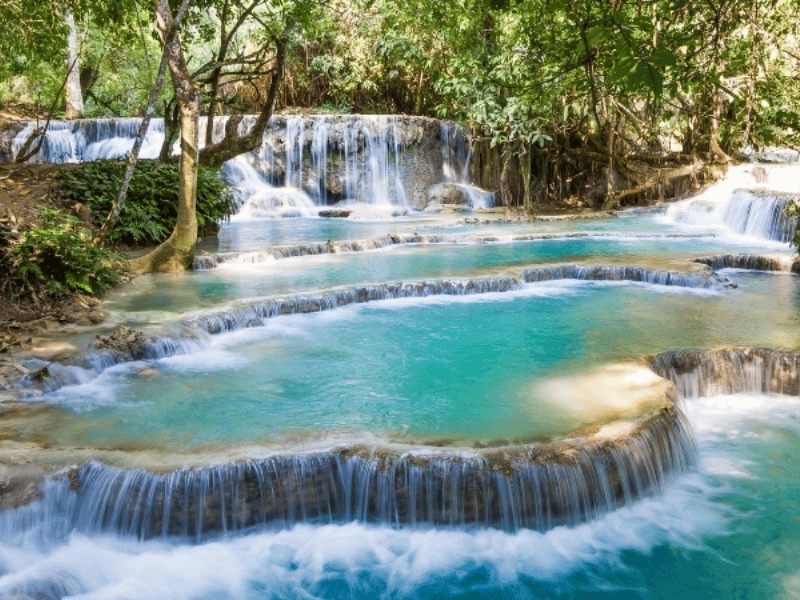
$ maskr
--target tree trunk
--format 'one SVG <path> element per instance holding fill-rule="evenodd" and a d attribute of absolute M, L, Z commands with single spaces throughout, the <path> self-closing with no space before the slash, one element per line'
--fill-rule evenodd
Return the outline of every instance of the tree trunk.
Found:
<path fill-rule="evenodd" d="M 152 85 L 144 117 L 141 122 L 131 151 L 129 155 L 127 167 L 117 197 L 110 210 L 100 230 L 95 236 L 92 243 L 96 246 L 101 246 L 105 241 L 110 230 L 115 223 L 121 211 L 127 196 L 127 192 L 152 115 L 163 85 L 166 69 L 169 59 L 168 49 L 172 39 L 177 33 L 181 21 L 190 3 L 190 0 L 184 0 L 168 35 L 160 63 L 156 79 Z"/>
<path fill-rule="evenodd" d="M 511 143 L 506 142 L 502 146 L 502 150 L 500 154 L 502 165 L 499 181 L 500 195 L 501 202 L 507 210 L 512 206 L 512 194 L 509 180 L 510 176 L 510 167 L 512 156 Z"/>
<path fill-rule="evenodd" d="M 181 47 L 181 39 L 179 33 L 169 36 L 174 23 L 168 0 L 155 0 L 154 5 L 155 18 L 159 36 L 169 56 L 168 63 L 172 76 L 176 102 L 179 108 L 181 131 L 180 185 L 177 221 L 174 231 L 164 243 L 147 255 L 129 262 L 129 269 L 134 273 L 183 270 L 190 266 L 197 239 L 196 197 L 197 171 L 201 158 L 204 165 L 218 166 L 233 157 L 259 147 L 262 141 L 263 132 L 269 123 L 280 83 L 283 77 L 288 38 L 294 23 L 289 24 L 279 36 L 274 36 L 276 47 L 275 67 L 267 99 L 253 128 L 246 134 L 241 136 L 236 134 L 241 117 L 229 119 L 226 125 L 225 137 L 220 143 L 205 147 L 201 156 L 199 149 L 199 121 L 201 92 L 192 78 Z"/>
<path fill-rule="evenodd" d="M 523 209 L 526 214 L 533 214 L 533 206 L 531 184 L 531 168 L 532 154 L 529 147 L 523 142 L 519 142 L 519 147 L 518 158 L 520 174 L 523 188 Z"/>
<path fill-rule="evenodd" d="M 221 76 L 221 68 L 217 67 L 212 74 L 211 88 L 208 100 L 208 105 L 205 140 L 205 145 L 208 146 L 213 143 L 214 123 L 219 103 L 218 99 L 220 78 Z"/>
<path fill-rule="evenodd" d="M 724 162 L 729 162 L 730 159 L 722 149 L 719 143 L 720 120 L 722 101 L 721 94 L 721 90 L 713 87 L 711 102 L 711 114 L 709 138 L 709 154 L 712 161 Z"/>
<path fill-rule="evenodd" d="M 64 20 L 69 30 L 67 40 L 67 48 L 68 52 L 67 63 L 68 73 L 67 77 L 65 107 L 65 115 L 67 119 L 72 119 L 79 118 L 83 115 L 84 105 L 80 80 L 80 71 L 78 34 L 73 12 L 70 8 L 66 8 L 64 15 Z"/>
<path fill-rule="evenodd" d="M 196 201 L 199 133 L 198 123 L 200 106 L 198 93 L 194 101 L 180 102 L 181 136 L 180 181 L 176 226 L 168 239 L 149 254 L 129 262 L 129 268 L 133 273 L 182 271 L 190 267 L 193 258 L 197 237 Z"/>
<path fill-rule="evenodd" d="M 618 120 L 619 113 L 615 109 L 613 118 L 610 118 L 606 152 L 607 156 L 606 179 L 606 196 L 602 206 L 602 210 L 610 210 L 617 207 L 619 199 L 615 196 L 614 183 L 614 151 L 616 140 L 616 132 L 618 125 Z"/>
<path fill-rule="evenodd" d="M 168 162 L 172 157 L 172 149 L 176 140 L 179 127 L 179 117 L 178 108 L 173 99 L 169 102 L 164 102 L 164 115 L 163 119 L 164 127 L 164 139 L 159 154 L 158 160 L 162 162 Z"/>
<path fill-rule="evenodd" d="M 155 7 L 156 23 L 168 57 L 168 62 L 172 75 L 176 99 L 180 114 L 181 144 L 180 167 L 180 185 L 175 228 L 169 238 L 149 254 L 129 262 L 129 267 L 134 273 L 180 271 L 190 267 L 197 239 L 196 200 L 199 138 L 198 127 L 200 107 L 200 91 L 194 83 L 189 72 L 181 46 L 179 33 L 173 31 L 174 22 L 167 0 L 157 0 Z"/>

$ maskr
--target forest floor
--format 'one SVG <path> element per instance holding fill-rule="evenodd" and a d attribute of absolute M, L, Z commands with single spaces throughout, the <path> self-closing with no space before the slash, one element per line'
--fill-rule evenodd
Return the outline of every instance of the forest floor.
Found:
<path fill-rule="evenodd" d="M 51 357 L 63 352 L 63 347 L 57 352 L 50 337 L 68 325 L 88 325 L 100 323 L 104 319 L 99 300 L 75 294 L 56 299 L 42 297 L 37 301 L 7 297 L 0 300 L 0 357 L 24 355 L 45 344 L 51 347 L 45 354 Z M 41 208 L 57 208 L 69 211 L 74 207 L 65 205 L 56 192 L 57 175 L 62 166 L 35 164 L 0 164 L 0 233 L 31 225 L 37 225 Z M 5 387 L 3 373 L 9 370 L 0 365 L 0 391 Z M 14 367 L 7 374 L 19 378 L 18 368 Z"/>

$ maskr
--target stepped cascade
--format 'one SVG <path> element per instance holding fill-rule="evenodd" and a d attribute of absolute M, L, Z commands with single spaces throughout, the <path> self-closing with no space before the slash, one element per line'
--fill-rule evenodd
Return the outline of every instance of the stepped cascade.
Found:
<path fill-rule="evenodd" d="M 800 336 L 795 321 L 800 290 L 784 207 L 800 194 L 797 163 L 733 166 L 724 181 L 666 208 L 577 218 L 515 219 L 489 211 L 466 219 L 461 211 L 491 208 L 492 195 L 470 185 L 470 131 L 454 123 L 403 116 L 288 115 L 274 117 L 260 149 L 225 163 L 224 175 L 235 188 L 241 209 L 197 255 L 193 272 L 176 276 L 148 275 L 131 281 L 104 299 L 109 325 L 66 338 L 80 350 L 63 362 L 33 358 L 20 362 L 19 401 L 4 411 L 0 528 L 0 598 L 137 598 L 543 597 L 676 597 L 691 589 L 706 597 L 730 597 L 746 588 L 759 597 L 794 597 L 800 589 L 796 454 L 800 444 Z M 131 148 L 137 118 L 52 123 L 37 161 L 72 162 L 122 156 Z M 149 130 L 142 156 L 155 157 L 163 145 L 163 124 L 156 119 Z M 17 152 L 32 130 L 24 129 L 13 143 Z M 219 140 L 226 122 L 219 118 L 214 137 Z"/>
<path fill-rule="evenodd" d="M 162 475 L 139 470 L 120 470 L 91 462 L 47 485 L 37 506 L 6 515 L 5 534 L 26 528 L 29 519 L 52 518 L 65 519 L 71 529 L 91 534 L 109 532 L 136 538 L 174 537 L 199 541 L 216 534 L 233 534 L 276 525 L 286 527 L 298 522 L 348 522 L 353 520 L 392 525 L 498 526 L 508 530 L 527 528 L 543 530 L 588 520 L 658 490 L 670 476 L 686 471 L 694 462 L 693 442 L 681 415 L 668 402 L 662 413 L 651 418 L 621 439 L 520 447 L 476 457 L 443 454 L 399 456 L 390 453 L 361 457 L 356 448 L 309 456 L 280 456 L 219 467 L 179 470 Z"/>

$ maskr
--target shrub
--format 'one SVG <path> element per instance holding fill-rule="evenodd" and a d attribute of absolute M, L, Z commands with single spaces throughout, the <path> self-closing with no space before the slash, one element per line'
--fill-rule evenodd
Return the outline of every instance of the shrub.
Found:
<path fill-rule="evenodd" d="M 19 277 L 27 282 L 29 287 L 43 289 L 46 294 L 52 297 L 62 296 L 69 292 L 92 294 L 102 293 L 121 280 L 121 258 L 110 250 L 93 246 L 91 242 L 91 233 L 85 229 L 77 218 L 55 209 L 41 209 L 39 226 L 30 230 L 12 234 L 13 238 L 9 240 L 8 250 Z"/>
<path fill-rule="evenodd" d="M 167 238 L 175 225 L 179 183 L 178 163 L 160 163 L 152 161 L 139 161 L 130 182 L 126 201 L 115 225 L 109 233 L 108 240 L 109 245 L 145 246 L 158 244 Z M 80 169 L 62 172 L 60 190 L 62 198 L 72 203 L 83 203 L 91 208 L 93 225 L 100 227 L 116 197 L 126 168 L 126 162 L 115 160 L 104 160 L 84 164 Z M 197 217 L 200 236 L 216 233 L 216 224 L 230 216 L 236 209 L 232 192 L 220 178 L 218 168 L 200 167 L 198 172 Z"/>

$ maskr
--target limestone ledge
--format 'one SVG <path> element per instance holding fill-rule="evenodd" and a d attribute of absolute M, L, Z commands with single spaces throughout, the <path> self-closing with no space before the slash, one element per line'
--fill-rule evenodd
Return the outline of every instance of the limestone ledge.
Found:
<path fill-rule="evenodd" d="M 761 255 L 743 254 L 727 254 L 695 258 L 695 262 L 707 265 L 714 270 L 719 270 L 728 268 L 735 269 L 800 273 L 800 261 L 795 254 L 765 254 Z"/>
<path fill-rule="evenodd" d="M 657 373 L 675 383 L 681 396 L 685 398 L 738 393 L 776 393 L 800 397 L 800 350 L 782 349 L 763 347 L 731 347 L 705 350 L 677 350 L 653 355 L 647 359 L 652 369 Z"/>
<path fill-rule="evenodd" d="M 800 395 L 800 351 L 747 347 L 663 352 L 636 363 L 605 366 L 585 375 L 542 382 L 538 394 L 550 394 L 554 403 L 567 404 L 579 411 L 589 403 L 596 418 L 562 439 L 536 442 L 491 441 L 466 447 L 412 444 L 405 440 L 326 438 L 299 440 L 294 444 L 205 449 L 179 454 L 148 448 L 99 448 L 52 446 L 47 440 L 23 441 L 8 438 L 0 444 L 3 466 L 0 488 L 3 508 L 27 505 L 41 493 L 46 506 L 66 506 L 63 494 L 78 494 L 80 512 L 67 517 L 93 531 L 113 531 L 142 538 L 172 535 L 202 538 L 221 532 L 243 531 L 271 523 L 283 526 L 299 520 L 340 518 L 396 523 L 470 524 L 541 528 L 578 523 L 658 490 L 669 477 L 692 467 L 695 457 L 691 431 L 675 401 L 701 395 L 743 392 Z M 39 417 L 58 408 L 38 408 Z M 144 511 L 141 498 L 154 499 Z"/>
<path fill-rule="evenodd" d="M 312 464 L 350 478 L 372 473 L 366 494 L 377 478 L 390 483 L 417 474 L 430 485 L 447 480 L 454 473 L 481 491 L 482 505 L 458 508 L 458 514 L 497 516 L 494 486 L 503 482 L 524 496 L 533 492 L 523 484 L 556 485 L 539 500 L 548 504 L 552 523 L 571 522 L 569 502 L 555 491 L 566 482 L 583 481 L 584 487 L 599 478 L 614 483 L 603 501 L 593 496 L 591 508 L 581 519 L 658 489 L 666 476 L 689 468 L 693 462 L 691 434 L 675 401 L 701 395 L 744 392 L 800 395 L 800 351 L 780 349 L 748 347 L 670 351 L 648 357 L 641 363 L 610 365 L 584 375 L 543 382 L 537 392 L 550 395 L 553 402 L 580 410 L 588 404 L 595 419 L 561 439 L 547 441 L 487 440 L 466 446 L 416 444 L 402 439 L 378 439 L 365 434 L 357 439 L 347 435 L 224 448 L 203 448 L 184 453 L 140 446 L 96 447 L 63 444 L 40 433 L 67 430 L 80 419 L 54 406 L 6 402 L 0 441 L 0 510 L 23 506 L 41 497 L 44 481 L 55 479 L 76 493 L 97 477 L 151 482 L 184 481 L 187 486 L 209 469 L 235 483 L 235 475 L 268 468 L 278 469 L 297 485 Z M 623 490 L 623 478 L 649 472 L 647 485 L 633 493 Z M 654 478 L 653 460 L 663 461 L 662 452 L 673 453 L 668 469 Z M 319 509 L 329 490 L 317 488 L 329 476 L 313 475 Z M 202 522 L 207 531 L 214 530 L 219 509 L 211 510 Z M 626 473 L 607 469 L 624 456 Z M 364 518 L 369 518 L 374 503 L 364 507 Z M 248 519 L 260 518 L 249 507 Z M 448 519 L 454 518 L 453 507 L 447 507 Z M 394 499 L 407 508 L 408 499 Z M 206 516 L 206 508 L 194 507 Z"/>
<path fill-rule="evenodd" d="M 461 245 L 577 239 L 617 238 L 622 237 L 632 239 L 654 239 L 673 238 L 688 239 L 709 236 L 698 234 L 682 234 L 628 233 L 623 235 L 607 232 L 567 232 L 562 232 L 506 235 L 500 234 L 468 235 L 455 235 L 404 233 L 389 234 L 372 238 L 334 242 L 312 242 L 289 245 L 278 245 L 255 251 L 216 253 L 200 253 L 195 256 L 192 265 L 193 270 L 205 270 L 212 269 L 224 264 L 242 264 L 266 262 L 288 258 L 371 251 L 399 245 Z"/>

